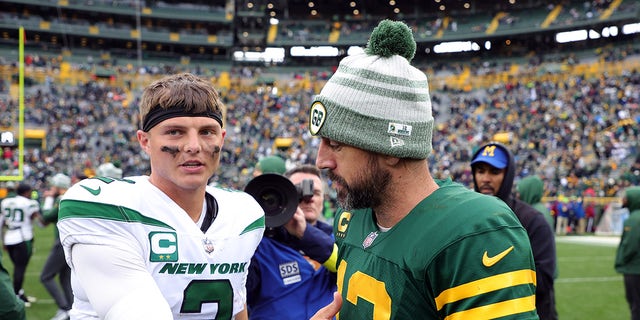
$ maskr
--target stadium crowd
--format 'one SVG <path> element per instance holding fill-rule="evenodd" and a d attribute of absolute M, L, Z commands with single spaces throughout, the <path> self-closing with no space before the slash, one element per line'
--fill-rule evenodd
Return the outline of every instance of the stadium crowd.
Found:
<path fill-rule="evenodd" d="M 545 196 L 571 195 L 579 196 L 588 188 L 595 190 L 597 196 L 613 196 L 624 186 L 640 183 L 638 167 L 640 107 L 640 73 L 636 70 L 628 70 L 619 75 L 602 74 L 597 77 L 589 78 L 576 74 L 563 81 L 547 80 L 524 82 L 518 79 L 495 83 L 489 87 L 463 91 L 440 87 L 430 83 L 436 121 L 431 164 L 439 178 L 450 177 L 471 187 L 471 173 L 467 165 L 475 146 L 494 139 L 502 139 L 511 146 L 520 170 L 516 179 L 533 174 L 540 175 L 545 182 Z M 147 173 L 149 169 L 133 132 L 138 127 L 137 98 L 135 91 L 97 79 L 74 85 L 59 84 L 48 76 L 45 82 L 27 88 L 25 95 L 25 126 L 46 128 L 46 149 L 28 148 L 24 155 L 24 179 L 38 190 L 44 190 L 48 178 L 60 172 L 75 176 L 92 176 L 100 163 L 113 162 L 122 168 L 125 176 Z M 231 89 L 221 92 L 227 108 L 226 125 L 228 133 L 224 147 L 220 175 L 213 183 L 232 188 L 243 188 L 251 177 L 251 170 L 262 157 L 277 153 L 287 158 L 290 164 L 314 163 L 317 140 L 310 136 L 305 121 L 315 86 L 300 86 L 295 90 L 281 90 L 276 93 L 269 86 L 256 84 L 252 90 L 242 90 L 234 79 L 260 77 L 261 69 L 239 68 L 231 71 Z M 0 126 L 9 127 L 17 123 L 18 99 L 9 94 L 9 85 L 5 83 L 0 98 Z M 214 78 L 218 72 L 204 68 L 181 70 L 184 66 L 166 66 L 160 67 L 145 67 L 137 69 L 114 67 L 118 73 L 158 74 L 187 71 Z M 0 169 L 3 175 L 15 174 L 19 153 L 5 148 Z M 41 67 L 53 70 L 57 67 L 54 59 L 38 57 L 33 60 Z M 288 148 L 279 149 L 274 147 L 275 138 L 292 138 L 292 143 Z M 544 70 L 546 64 L 532 60 L 526 68 Z M 615 59 L 637 59 L 635 51 Z M 487 65 L 474 66 L 474 73 L 486 72 Z"/>

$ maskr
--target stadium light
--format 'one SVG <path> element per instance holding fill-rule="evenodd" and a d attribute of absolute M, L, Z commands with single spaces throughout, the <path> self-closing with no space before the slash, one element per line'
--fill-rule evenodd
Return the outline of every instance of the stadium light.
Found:
<path fill-rule="evenodd" d="M 434 46 L 434 53 L 453 53 L 457 52 L 480 51 L 480 46 L 476 42 L 468 41 L 455 41 L 453 42 L 445 42 L 438 44 Z"/>
<path fill-rule="evenodd" d="M 306 56 L 329 57 L 334 57 L 339 55 L 339 50 L 337 47 L 327 46 L 319 46 L 307 48 L 300 46 L 295 46 L 290 49 L 291 56 Z"/>
<path fill-rule="evenodd" d="M 640 33 L 640 23 L 634 23 L 632 24 L 628 24 L 623 26 L 622 29 L 623 34 L 627 35 L 628 34 Z"/>
<path fill-rule="evenodd" d="M 565 32 L 561 32 L 556 34 L 556 42 L 561 43 L 580 41 L 586 40 L 588 38 L 588 34 L 587 30 L 583 29 L 581 30 L 577 30 Z"/>
<path fill-rule="evenodd" d="M 262 61 L 267 62 L 273 62 L 280 63 L 284 61 L 284 48 L 266 48 L 264 52 L 246 51 L 234 51 L 233 56 L 234 61 L 258 62 Z"/>
<path fill-rule="evenodd" d="M 352 46 L 348 48 L 347 53 L 349 55 L 359 54 L 364 52 L 364 48 L 357 46 Z"/>

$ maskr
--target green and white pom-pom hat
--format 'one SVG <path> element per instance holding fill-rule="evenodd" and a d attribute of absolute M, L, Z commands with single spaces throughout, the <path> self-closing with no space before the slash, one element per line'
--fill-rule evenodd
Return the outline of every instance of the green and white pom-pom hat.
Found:
<path fill-rule="evenodd" d="M 426 159 L 431 151 L 432 147 L 433 118 L 427 78 L 423 72 L 409 64 L 415 55 L 416 45 L 412 32 L 405 23 L 383 19 L 372 33 L 363 54 L 352 55 L 342 59 L 336 72 L 327 82 L 319 94 L 315 96 L 311 106 L 309 124 L 310 133 L 370 151 L 401 158 Z"/>

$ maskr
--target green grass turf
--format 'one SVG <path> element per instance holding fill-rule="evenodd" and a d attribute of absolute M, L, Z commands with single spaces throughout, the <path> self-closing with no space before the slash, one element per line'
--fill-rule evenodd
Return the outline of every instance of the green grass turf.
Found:
<path fill-rule="evenodd" d="M 568 243 L 558 240 L 557 247 L 559 274 L 555 284 L 556 292 L 556 304 L 560 320 L 630 320 L 629 310 L 624 295 L 624 289 L 621 275 L 617 274 L 613 267 L 616 248 L 614 245 Z M 35 296 L 38 300 L 27 311 L 27 320 L 48 320 L 55 314 L 57 307 L 39 280 L 40 272 L 51 247 L 53 236 L 53 227 L 49 226 L 44 229 L 35 227 L 35 251 L 28 267 L 24 287 L 28 295 Z M 3 264 L 11 273 L 13 267 L 5 251 L 2 258 Z"/>
<path fill-rule="evenodd" d="M 53 242 L 54 230 L 53 224 L 44 228 L 34 227 L 35 237 L 34 252 L 26 271 L 25 280 L 23 287 L 26 294 L 37 298 L 36 302 L 26 309 L 27 320 L 49 320 L 54 316 L 58 308 L 53 300 L 40 281 L 40 273 L 48 255 Z M 13 265 L 8 256 L 7 252 L 3 250 L 2 258 L 2 262 L 12 277 Z"/>
<path fill-rule="evenodd" d="M 622 276 L 614 271 L 614 262 L 617 245 L 587 244 L 566 243 L 562 241 L 557 241 L 557 250 L 559 273 L 555 283 L 556 305 L 560 320 L 630 320 L 629 308 L 625 298 Z"/>

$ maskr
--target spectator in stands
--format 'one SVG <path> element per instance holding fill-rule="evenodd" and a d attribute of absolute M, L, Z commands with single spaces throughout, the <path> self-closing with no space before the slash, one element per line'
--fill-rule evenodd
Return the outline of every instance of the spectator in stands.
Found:
<path fill-rule="evenodd" d="M 558 318 L 555 304 L 554 281 L 557 267 L 555 241 L 553 232 L 543 214 L 525 202 L 511 194 L 516 170 L 516 164 L 513 156 L 504 145 L 496 142 L 490 142 L 480 147 L 472 157 L 471 166 L 473 174 L 475 191 L 500 198 L 511 208 L 527 232 L 531 245 L 536 268 L 536 310 L 541 320 L 554 320 Z"/>
<path fill-rule="evenodd" d="M 42 208 L 43 219 L 44 225 L 54 223 L 54 242 L 43 268 L 40 276 L 40 280 L 53 299 L 59 309 L 51 320 L 64 320 L 69 319 L 69 312 L 71 309 L 73 301 L 73 294 L 71 284 L 71 270 L 66 262 L 62 245 L 60 241 L 58 228 L 55 225 L 58 220 L 59 203 L 62 196 L 71 185 L 71 178 L 65 174 L 59 173 L 51 178 L 50 184 L 51 188 L 44 192 L 44 200 Z M 59 279 L 56 283 L 56 275 Z"/>
<path fill-rule="evenodd" d="M 332 234 L 332 227 L 320 220 L 324 205 L 324 183 L 319 169 L 312 165 L 300 165 L 284 173 L 287 178 L 302 191 L 302 186 L 305 180 L 312 185 L 312 194 L 303 196 L 293 217 L 282 226 L 268 228 L 251 262 L 247 283 L 249 319 L 308 319 L 322 307 L 330 303 L 336 288 L 334 241 Z M 282 169 L 271 173 L 283 173 Z M 263 166 L 262 170 L 269 170 Z"/>
<path fill-rule="evenodd" d="M 626 298 L 630 308 L 631 316 L 631 320 L 636 320 L 640 319 L 640 256 L 639 252 L 640 248 L 640 187 L 635 186 L 626 189 L 622 198 L 622 205 L 630 210 L 629 218 L 625 220 L 620 242 L 617 251 L 615 261 L 615 270 L 623 275 Z"/>
<path fill-rule="evenodd" d="M 26 307 L 31 306 L 31 303 L 36 301 L 36 298 L 26 295 L 23 288 L 23 284 L 25 280 L 25 273 L 33 252 L 33 225 L 38 219 L 41 223 L 41 217 L 39 203 L 35 200 L 31 199 L 32 191 L 32 186 L 21 182 L 16 189 L 16 196 L 2 200 L 0 204 L 0 211 L 4 216 L 4 225 L 0 227 L 6 230 L 3 235 L 3 244 L 14 266 L 13 275 L 13 287 L 16 295 L 23 300 Z"/>

